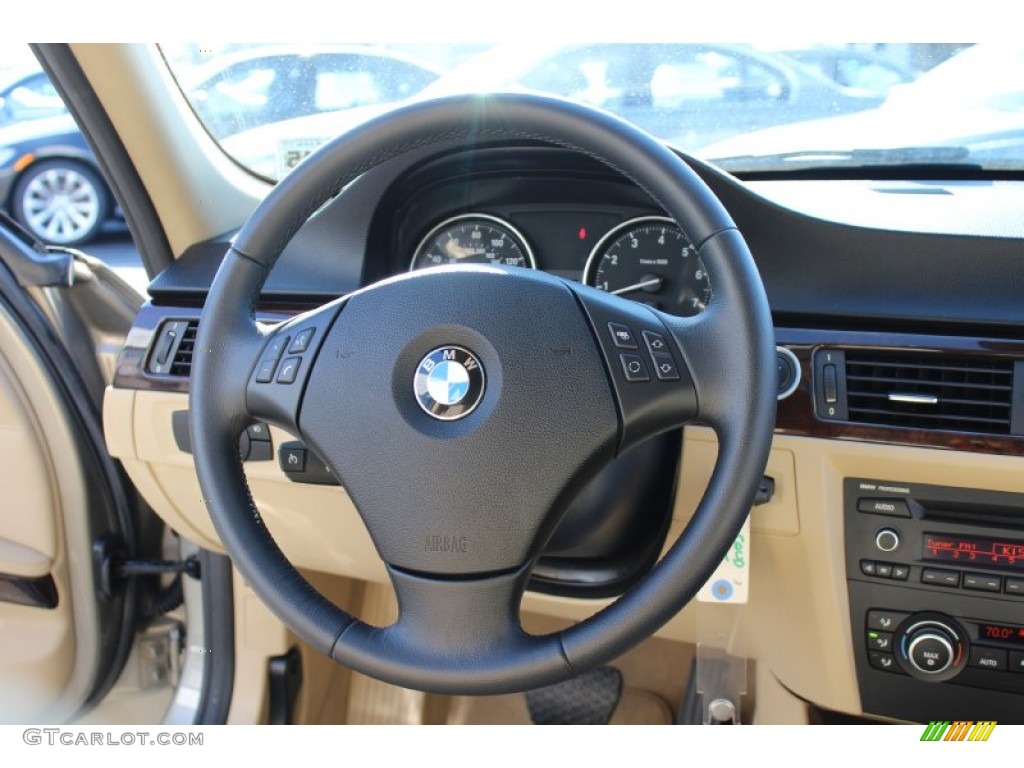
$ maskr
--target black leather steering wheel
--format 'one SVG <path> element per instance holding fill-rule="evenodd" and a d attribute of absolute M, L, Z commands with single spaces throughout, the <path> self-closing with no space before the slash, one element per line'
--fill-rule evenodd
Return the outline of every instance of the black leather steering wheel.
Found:
<path fill-rule="evenodd" d="M 200 324 L 192 379 L 190 405 L 194 454 L 202 490 L 221 541 L 246 580 L 287 626 L 316 648 L 358 671 L 406 687 L 452 694 L 493 694 L 553 684 L 609 660 L 656 631 L 694 596 L 731 544 L 747 514 L 767 459 L 774 424 L 776 384 L 773 329 L 764 290 L 750 253 L 726 211 L 690 167 L 657 141 L 616 117 L 556 99 L 519 94 L 457 97 L 416 104 L 376 119 L 327 144 L 277 184 L 238 234 L 212 283 Z M 254 304 L 278 255 L 308 217 L 356 176 L 406 151 L 453 138 L 473 142 L 541 141 L 585 152 L 641 185 L 685 231 L 709 271 L 713 294 L 703 314 L 683 319 L 541 272 L 488 266 L 430 269 L 382 281 L 270 329 L 254 321 Z M 601 612 L 562 632 L 533 637 L 521 629 L 517 611 L 533 563 L 573 495 L 607 462 L 647 437 L 695 421 L 711 426 L 719 437 L 719 452 L 712 478 L 692 521 L 664 557 L 642 580 Z M 374 628 L 340 610 L 312 587 L 280 552 L 252 501 L 237 454 L 237 435 L 256 418 L 273 422 L 301 437 L 334 471 L 362 516 L 397 592 L 400 616 L 391 627 Z"/>

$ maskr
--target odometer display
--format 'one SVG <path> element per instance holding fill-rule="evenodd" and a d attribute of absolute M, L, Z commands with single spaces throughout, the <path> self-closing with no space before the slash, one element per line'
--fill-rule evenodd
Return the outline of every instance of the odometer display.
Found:
<path fill-rule="evenodd" d="M 623 223 L 614 228 L 601 239 L 588 260 L 584 274 L 584 282 L 601 290 L 645 303 L 670 313 L 685 316 L 699 314 L 711 298 L 711 285 L 704 265 L 687 237 L 672 220 L 664 217 L 641 217 Z"/>
<path fill-rule="evenodd" d="M 510 223 L 486 214 L 465 214 L 445 220 L 431 229 L 421 241 L 415 252 L 410 266 L 411 270 L 435 266 L 457 264 L 486 264 L 535 268 L 533 254 L 523 236 Z"/>

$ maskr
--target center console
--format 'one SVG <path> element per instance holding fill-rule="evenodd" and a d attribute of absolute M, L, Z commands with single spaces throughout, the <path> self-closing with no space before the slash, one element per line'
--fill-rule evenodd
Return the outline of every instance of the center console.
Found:
<path fill-rule="evenodd" d="M 906 720 L 994 720 L 1004 723 L 1024 723 L 1024 494 L 936 486 L 876 479 L 848 478 L 844 480 L 846 568 L 858 681 L 863 712 Z"/>

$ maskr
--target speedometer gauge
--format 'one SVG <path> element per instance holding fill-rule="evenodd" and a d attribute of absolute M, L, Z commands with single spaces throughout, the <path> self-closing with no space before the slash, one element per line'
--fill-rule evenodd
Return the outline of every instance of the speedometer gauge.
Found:
<path fill-rule="evenodd" d="M 499 218 L 484 214 L 473 213 L 461 215 L 445 220 L 430 230 L 417 247 L 410 266 L 410 270 L 449 264 L 487 264 L 535 268 L 534 256 L 523 236 L 509 223 Z"/>
<path fill-rule="evenodd" d="M 584 282 L 601 290 L 645 303 L 670 313 L 685 316 L 698 314 L 704 309 L 711 296 L 711 286 L 705 267 L 688 238 L 671 219 L 663 217 L 642 217 L 627 221 L 615 227 L 600 240 L 588 259 L 584 273 Z"/>

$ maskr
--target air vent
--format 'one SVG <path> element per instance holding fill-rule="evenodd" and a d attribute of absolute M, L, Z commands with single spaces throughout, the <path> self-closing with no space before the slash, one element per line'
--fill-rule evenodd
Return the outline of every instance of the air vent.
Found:
<path fill-rule="evenodd" d="M 163 323 L 154 338 L 154 342 L 147 367 L 149 373 L 175 376 L 187 378 L 190 374 L 199 320 L 170 320 Z"/>
<path fill-rule="evenodd" d="M 816 387 L 820 415 L 852 422 L 884 426 L 1007 435 L 1020 433 L 1024 415 L 1024 363 L 1002 358 L 856 350 L 830 351 L 816 355 L 816 370 L 820 383 Z"/>

